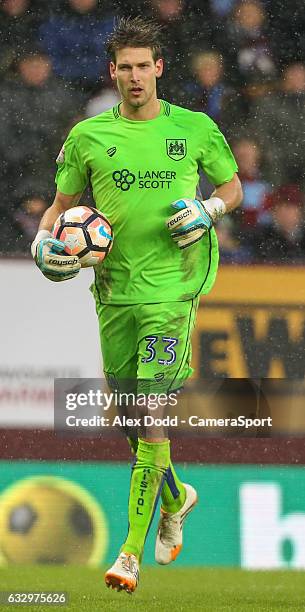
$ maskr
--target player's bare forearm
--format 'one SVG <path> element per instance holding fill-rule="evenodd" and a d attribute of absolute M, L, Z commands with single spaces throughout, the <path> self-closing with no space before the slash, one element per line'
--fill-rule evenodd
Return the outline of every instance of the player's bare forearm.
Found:
<path fill-rule="evenodd" d="M 232 180 L 221 185 L 217 187 L 214 191 L 212 195 L 214 197 L 218 197 L 222 199 L 226 207 L 226 212 L 230 212 L 240 205 L 243 197 L 242 187 L 239 178 L 235 173 Z"/>
<path fill-rule="evenodd" d="M 55 198 L 52 204 L 45 212 L 41 220 L 39 227 L 39 231 L 44 230 L 51 231 L 52 228 L 56 220 L 61 213 L 76 205 L 81 197 L 81 193 L 76 194 L 72 195 L 65 195 L 58 191 L 57 190 Z"/>

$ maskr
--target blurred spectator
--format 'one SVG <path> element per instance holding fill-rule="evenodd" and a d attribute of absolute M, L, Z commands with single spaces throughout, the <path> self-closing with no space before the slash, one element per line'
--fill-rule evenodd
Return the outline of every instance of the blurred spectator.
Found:
<path fill-rule="evenodd" d="M 305 180 L 305 170 L 304 166 L 305 152 L 305 65 L 301 63 L 294 63 L 284 69 L 280 86 L 280 90 L 262 98 L 253 105 L 253 116 L 250 126 L 252 132 L 258 140 L 266 157 L 266 174 L 269 180 L 276 185 L 289 182 L 298 183 Z"/>
<path fill-rule="evenodd" d="M 0 75 L 5 73 L 12 64 L 22 53 L 25 46 L 35 42 L 40 18 L 41 11 L 33 0 L 2 0 L 0 7 Z"/>
<path fill-rule="evenodd" d="M 108 87 L 102 89 L 99 93 L 91 98 L 88 102 L 85 109 L 85 113 L 86 117 L 92 117 L 97 115 L 107 110 L 112 107 L 120 101 L 119 95 L 115 89 Z"/>
<path fill-rule="evenodd" d="M 305 243 L 304 204 L 304 196 L 297 185 L 284 185 L 279 188 L 269 196 L 268 203 L 271 208 L 272 216 L 272 221 L 270 225 L 263 228 L 252 237 L 253 249 L 257 260 L 263 262 L 268 262 L 280 264 L 293 264 L 305 262 Z"/>
<path fill-rule="evenodd" d="M 232 147 L 239 169 L 239 177 L 241 181 L 243 189 L 243 201 L 241 207 L 241 228 L 245 229 L 250 226 L 254 226 L 259 222 L 266 222 L 269 218 L 264 208 L 264 204 L 266 196 L 271 190 L 271 185 L 262 179 L 260 170 L 261 154 L 260 148 L 255 141 L 248 138 L 240 138 Z"/>
<path fill-rule="evenodd" d="M 233 95 L 233 90 L 226 85 L 223 79 L 223 60 L 221 54 L 216 51 L 210 51 L 202 52 L 202 51 L 194 55 L 192 64 L 195 80 L 191 81 L 185 85 L 185 90 L 187 94 L 188 105 L 192 110 L 205 112 L 218 123 L 220 123 L 224 109 L 230 103 L 230 99 Z"/>
<path fill-rule="evenodd" d="M 36 234 L 42 216 L 48 205 L 47 201 L 40 195 L 33 194 L 23 200 L 20 207 L 15 211 L 14 215 L 16 234 L 16 242 L 13 249 L 17 252 L 23 252 L 27 253 Z"/>
<path fill-rule="evenodd" d="M 192 2 L 187 7 L 187 19 L 186 16 L 186 0 L 150 0 L 151 8 L 151 15 L 164 27 L 164 55 L 165 65 L 164 78 L 160 80 L 158 87 L 161 97 L 168 99 L 173 103 L 180 104 L 185 104 L 188 98 L 185 89 L 185 82 L 190 79 L 191 75 L 189 71 L 190 61 L 191 56 L 199 46 L 206 46 L 211 47 L 211 39 L 213 30 L 211 21 L 207 19 L 208 6 L 205 11 L 205 19 L 203 19 L 203 13 L 196 7 L 192 8 Z M 200 18 L 200 27 L 198 24 Z"/>
<path fill-rule="evenodd" d="M 43 49 L 51 59 L 54 71 L 56 75 L 63 78 L 77 86 L 81 86 L 86 90 L 92 88 L 102 76 L 108 80 L 108 63 L 105 50 L 105 40 L 112 30 L 114 21 L 113 16 L 103 17 L 98 9 L 98 0 L 68 0 L 65 13 L 53 16 L 40 27 L 40 41 Z"/>
<path fill-rule="evenodd" d="M 236 2 L 236 0 L 211 0 L 211 6 L 212 10 L 217 16 L 218 17 L 223 18 L 227 16 L 232 10 L 234 5 Z"/>
<path fill-rule="evenodd" d="M 235 232 L 233 218 L 229 216 L 227 216 L 220 220 L 217 224 L 216 230 L 219 244 L 220 258 L 220 263 L 238 264 L 239 263 L 250 263 L 253 259 L 253 249 L 247 244 L 242 245 L 238 239 Z"/>
<path fill-rule="evenodd" d="M 66 88 L 53 77 L 50 61 L 45 56 L 39 53 L 31 53 L 23 56 L 18 63 L 16 81 L 5 81 L 0 90 L 0 152 L 2 159 L 2 167 L 9 176 L 10 186 L 13 192 L 19 191 L 22 185 L 30 179 L 34 182 L 41 182 L 41 176 L 49 175 L 52 184 L 52 170 L 65 133 L 65 127 L 77 111 L 79 101 L 68 92 Z"/>
<path fill-rule="evenodd" d="M 232 16 L 227 25 L 227 39 L 225 39 L 225 50 L 232 67 L 232 77 L 239 85 L 244 86 L 254 81 L 274 78 L 276 71 L 275 63 L 272 57 L 271 48 L 271 44 L 268 38 L 267 19 L 267 15 L 263 5 L 257 0 L 241 0 L 233 10 Z"/>
<path fill-rule="evenodd" d="M 304 0 L 294 0 L 290 2 L 283 2 L 283 0 L 267 0 L 266 3 L 269 16 L 269 35 L 274 51 L 274 56 L 280 65 L 284 66 L 295 61 L 305 61 L 305 39 L 304 35 L 305 29 L 305 21 Z"/>

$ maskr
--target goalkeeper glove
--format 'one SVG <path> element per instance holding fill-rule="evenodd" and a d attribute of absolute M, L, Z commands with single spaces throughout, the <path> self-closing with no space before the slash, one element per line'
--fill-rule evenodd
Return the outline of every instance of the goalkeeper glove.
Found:
<path fill-rule="evenodd" d="M 70 279 L 77 275 L 81 267 L 78 256 L 59 255 L 59 253 L 64 250 L 65 246 L 64 242 L 53 238 L 51 233 L 46 230 L 40 230 L 31 246 L 32 255 L 37 265 L 45 277 L 55 282 L 58 282 Z"/>
<path fill-rule="evenodd" d="M 223 200 L 217 197 L 211 197 L 210 199 L 202 202 L 196 199 L 192 200 L 186 198 L 175 201 L 171 205 L 178 211 L 167 220 L 167 226 L 174 241 L 177 242 L 180 249 L 186 248 L 192 245 L 201 239 L 205 233 L 211 229 L 214 222 L 225 214 L 226 208 Z"/>

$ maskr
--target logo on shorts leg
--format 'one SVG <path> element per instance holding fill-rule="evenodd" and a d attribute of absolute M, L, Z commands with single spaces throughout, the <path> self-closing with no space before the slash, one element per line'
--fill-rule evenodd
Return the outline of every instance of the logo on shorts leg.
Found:
<path fill-rule="evenodd" d="M 122 191 L 126 191 L 130 189 L 130 187 L 135 181 L 135 175 L 132 173 L 127 169 L 121 169 L 123 170 L 118 170 L 113 172 L 112 177 L 115 183 L 117 188 L 121 189 Z"/>
<path fill-rule="evenodd" d="M 165 377 L 164 373 L 157 373 L 154 375 L 154 379 L 158 382 L 161 382 L 164 378 Z"/>
<path fill-rule="evenodd" d="M 187 148 L 186 143 L 186 139 L 166 139 L 166 143 L 167 155 L 172 159 L 176 161 L 180 161 L 181 160 L 186 156 Z"/>

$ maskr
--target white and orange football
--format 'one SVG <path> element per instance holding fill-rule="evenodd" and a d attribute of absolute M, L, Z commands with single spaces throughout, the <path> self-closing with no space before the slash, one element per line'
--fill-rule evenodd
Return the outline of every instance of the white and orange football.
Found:
<path fill-rule="evenodd" d="M 78 256 L 82 267 L 88 267 L 93 266 L 103 261 L 110 251 L 113 244 L 113 231 L 110 223 L 104 215 L 94 208 L 87 206 L 78 206 L 69 209 L 58 217 L 54 224 L 52 232 L 53 237 L 64 242 L 65 246 L 64 254 Z"/>

